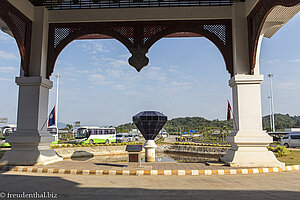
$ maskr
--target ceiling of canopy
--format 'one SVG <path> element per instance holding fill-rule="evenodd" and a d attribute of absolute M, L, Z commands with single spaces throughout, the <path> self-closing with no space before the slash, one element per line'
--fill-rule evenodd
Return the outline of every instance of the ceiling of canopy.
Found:
<path fill-rule="evenodd" d="M 137 8 L 144 7 L 142 8 L 149 7 L 178 7 L 201 6 L 232 6 L 234 1 L 246 1 L 244 0 L 29 0 L 33 5 L 38 6 L 44 6 L 50 10 L 58 10 L 81 9 L 88 9 L 111 8 Z"/>

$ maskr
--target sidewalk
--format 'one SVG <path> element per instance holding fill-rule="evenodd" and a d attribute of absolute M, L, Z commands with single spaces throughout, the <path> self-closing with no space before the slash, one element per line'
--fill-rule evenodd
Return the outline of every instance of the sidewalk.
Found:
<path fill-rule="evenodd" d="M 12 171 L 0 174 L 0 193 L 6 195 L 9 193 L 37 193 L 48 192 L 55 195 L 57 199 L 70 200 L 87 200 L 92 199 L 115 200 L 196 200 L 200 199 L 211 200 L 234 200 L 238 199 L 249 200 L 298 200 L 300 196 L 300 172 L 276 173 L 249 175 L 219 176 L 124 176 L 94 176 L 54 174 L 40 174 L 11 172 Z"/>
<path fill-rule="evenodd" d="M 193 176 L 204 175 L 225 175 L 248 174 L 270 173 L 288 171 L 299 171 L 300 167 L 299 165 L 289 166 L 283 168 L 235 168 L 227 166 L 223 166 L 219 165 L 208 166 L 203 163 L 167 163 L 163 162 L 149 163 L 142 163 L 142 168 L 138 165 L 125 162 L 94 162 L 93 160 L 83 161 L 64 160 L 64 161 L 59 162 L 43 166 L 0 166 L 0 171 L 13 171 L 22 173 L 23 172 L 37 173 L 48 174 L 62 174 L 85 175 L 133 175 L 137 176 L 144 175 L 189 175 Z"/>

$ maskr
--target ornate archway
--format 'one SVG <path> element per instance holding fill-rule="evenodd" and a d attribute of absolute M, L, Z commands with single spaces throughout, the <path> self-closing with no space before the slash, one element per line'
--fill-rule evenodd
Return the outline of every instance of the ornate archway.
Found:
<path fill-rule="evenodd" d="M 82 36 L 90 34 L 100 34 L 97 38 L 102 38 L 104 34 L 116 39 L 126 46 L 132 55 L 129 59 L 129 64 L 136 68 L 137 71 L 139 71 L 148 64 L 149 60 L 146 55 L 150 47 L 156 42 L 162 38 L 174 33 L 181 33 L 190 32 L 198 34 L 205 37 L 214 43 L 223 55 L 228 72 L 233 76 L 232 51 L 232 43 L 231 20 L 219 20 L 205 21 L 179 21 L 141 22 L 104 23 L 76 23 L 68 24 L 64 23 L 56 24 L 50 24 L 48 52 L 47 75 L 48 77 L 52 74 L 56 60 L 61 51 L 72 41 Z"/>
<path fill-rule="evenodd" d="M 4 21 L 11 31 L 17 43 L 19 50 L 21 58 L 21 67 L 23 68 L 25 77 L 26 76 L 28 76 L 29 70 L 30 58 L 31 44 L 31 40 L 32 22 L 23 14 L 13 6 L 9 3 L 6 1 L 1 1 L 0 6 L 0 18 Z"/>
<path fill-rule="evenodd" d="M 269 15 L 273 8 L 277 6 L 291 7 L 300 4 L 300 0 L 260 0 L 256 5 L 255 7 L 249 15 L 247 19 L 248 21 L 248 36 L 249 50 L 250 72 L 253 76 L 256 63 L 256 61 L 257 51 L 259 38 L 268 15 Z"/>

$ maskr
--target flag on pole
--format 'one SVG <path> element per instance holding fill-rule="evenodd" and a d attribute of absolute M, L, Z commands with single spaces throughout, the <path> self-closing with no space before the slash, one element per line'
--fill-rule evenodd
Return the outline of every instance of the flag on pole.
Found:
<path fill-rule="evenodd" d="M 228 102 L 227 115 L 227 121 L 230 121 L 231 117 L 231 107 L 229 101 Z"/>
<path fill-rule="evenodd" d="M 51 112 L 49 116 L 48 127 L 54 125 L 55 125 L 55 105 Z"/>

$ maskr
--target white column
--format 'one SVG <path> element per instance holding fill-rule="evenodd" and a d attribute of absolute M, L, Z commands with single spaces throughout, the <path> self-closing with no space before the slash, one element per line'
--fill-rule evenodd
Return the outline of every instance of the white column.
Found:
<path fill-rule="evenodd" d="M 284 163 L 279 162 L 271 151 L 267 150 L 268 143 L 272 143 L 272 139 L 262 128 L 261 99 L 261 92 L 260 85 L 263 80 L 263 76 L 259 74 L 259 65 L 258 63 L 253 75 L 250 75 L 249 58 L 248 56 L 247 23 L 244 3 L 236 2 L 233 7 L 233 44 L 234 66 L 234 75 L 229 82 L 230 87 L 232 88 L 233 112 L 236 127 L 234 131 L 230 133 L 226 139 L 232 146 L 230 150 L 228 150 L 222 160 L 234 167 L 284 167 Z M 261 50 L 259 46 L 258 51 Z"/>
<path fill-rule="evenodd" d="M 272 152 L 267 150 L 268 143 L 272 143 L 272 138 L 266 132 L 262 130 L 261 99 L 261 94 L 260 85 L 263 80 L 263 75 L 235 75 L 229 82 L 232 88 L 233 104 L 234 118 L 236 126 L 235 131 L 231 132 L 226 139 L 232 146 L 230 150 L 228 150 L 222 160 L 234 167 L 284 167 L 284 164 L 278 161 Z"/>
<path fill-rule="evenodd" d="M 19 87 L 18 112 L 17 121 L 17 131 L 6 139 L 12 146 L 11 150 L 6 152 L 0 161 L 1 164 L 18 165 L 43 165 L 59 161 L 63 159 L 56 155 L 55 151 L 49 148 L 49 144 L 55 139 L 47 130 L 48 107 L 49 91 L 52 87 L 53 83 L 46 78 L 47 49 L 48 39 L 48 11 L 42 7 L 38 8 L 35 8 L 32 39 L 30 66 L 29 76 L 25 78 L 21 72 L 21 76 L 16 78 L 16 82 Z"/>

